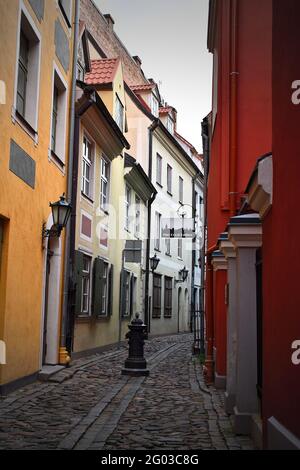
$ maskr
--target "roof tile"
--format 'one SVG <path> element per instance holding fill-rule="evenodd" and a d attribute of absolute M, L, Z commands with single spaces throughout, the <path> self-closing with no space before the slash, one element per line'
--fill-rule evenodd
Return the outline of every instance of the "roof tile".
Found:
<path fill-rule="evenodd" d="M 91 60 L 91 71 L 85 74 L 85 83 L 91 85 L 107 84 L 112 83 L 118 66 L 120 61 L 119 57 L 118 58 L 111 59 Z"/>

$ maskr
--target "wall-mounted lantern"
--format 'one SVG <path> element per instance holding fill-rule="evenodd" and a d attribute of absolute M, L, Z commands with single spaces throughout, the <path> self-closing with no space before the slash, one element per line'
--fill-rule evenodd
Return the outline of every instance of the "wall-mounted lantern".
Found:
<path fill-rule="evenodd" d="M 152 273 L 156 270 L 158 265 L 160 261 L 161 260 L 157 257 L 156 253 L 154 256 L 150 258 L 150 268 L 152 272 Z"/>
<path fill-rule="evenodd" d="M 66 226 L 71 213 L 71 206 L 66 200 L 64 193 L 60 198 L 60 200 L 56 202 L 48 204 L 51 206 L 53 221 L 53 225 L 51 229 L 46 229 L 43 223 L 42 235 L 44 240 L 47 237 L 60 237 L 62 231 Z"/>
<path fill-rule="evenodd" d="M 175 279 L 175 284 L 178 283 L 180 283 L 185 282 L 188 276 L 189 271 L 187 270 L 185 266 L 184 265 L 184 269 L 183 267 L 179 272 L 179 280 Z"/>

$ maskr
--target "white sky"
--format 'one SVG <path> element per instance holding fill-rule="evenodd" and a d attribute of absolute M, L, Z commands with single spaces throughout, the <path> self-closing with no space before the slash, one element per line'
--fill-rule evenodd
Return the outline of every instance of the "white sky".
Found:
<path fill-rule="evenodd" d="M 211 111 L 211 89 L 212 55 L 208 53 L 206 46 L 207 38 L 208 6 L 208 0 L 94 0 L 102 13 L 110 13 L 115 22 L 114 29 L 121 40 L 132 55 L 138 55 L 142 61 L 142 68 L 147 78 L 152 78 L 159 84 L 162 96 L 167 103 L 175 107 L 178 112 L 177 130 L 200 151 L 202 147 L 201 132 L 201 120 Z"/>

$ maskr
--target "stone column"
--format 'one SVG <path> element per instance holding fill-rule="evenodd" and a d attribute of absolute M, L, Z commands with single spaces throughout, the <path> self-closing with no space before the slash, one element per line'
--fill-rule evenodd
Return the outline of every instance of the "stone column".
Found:
<path fill-rule="evenodd" d="M 228 238 L 228 234 L 224 233 L 220 240 L 220 249 L 223 253 L 227 261 L 227 277 L 228 283 L 227 316 L 227 375 L 225 397 L 225 409 L 228 414 L 233 414 L 236 400 L 236 352 L 237 330 L 237 282 L 236 251 L 234 246 Z"/>
<path fill-rule="evenodd" d="M 226 280 L 227 262 L 222 252 L 218 250 L 213 252 L 212 257 L 212 262 L 214 273 L 214 320 L 215 318 L 214 327 L 214 352 L 215 368 L 214 379 L 215 387 L 219 389 L 226 389 L 226 348 L 227 344 L 226 333 L 226 313 L 225 294 Z"/>
<path fill-rule="evenodd" d="M 234 426 L 236 434 L 250 434 L 252 425 L 252 415 L 258 412 L 257 381 L 257 323 L 256 300 L 256 250 L 261 246 L 262 230 L 258 214 L 247 214 L 231 218 L 228 231 L 229 239 L 233 244 L 237 251 L 237 284 L 237 302 L 236 300 L 237 314 L 236 375 L 236 403 L 234 409 Z"/>

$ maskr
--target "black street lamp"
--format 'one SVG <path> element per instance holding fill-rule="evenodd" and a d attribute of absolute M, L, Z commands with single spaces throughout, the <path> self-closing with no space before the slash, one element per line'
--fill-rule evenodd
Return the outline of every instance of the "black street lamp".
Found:
<path fill-rule="evenodd" d="M 50 229 L 45 229 L 45 224 L 43 224 L 43 239 L 47 237 L 59 237 L 62 231 L 66 226 L 71 213 L 71 206 L 66 200 L 64 193 L 60 198 L 60 200 L 53 203 L 49 203 L 50 208 L 51 206 L 53 221 L 53 227 Z"/>
<path fill-rule="evenodd" d="M 150 268 L 152 272 L 152 273 L 156 270 L 158 265 L 160 261 L 160 260 L 157 256 L 157 254 L 154 255 L 154 256 L 150 258 Z"/>
<path fill-rule="evenodd" d="M 179 273 L 180 279 L 175 279 L 175 283 L 180 283 L 185 282 L 188 276 L 189 271 L 187 270 L 185 266 L 184 267 L 184 268 L 179 271 Z"/>

